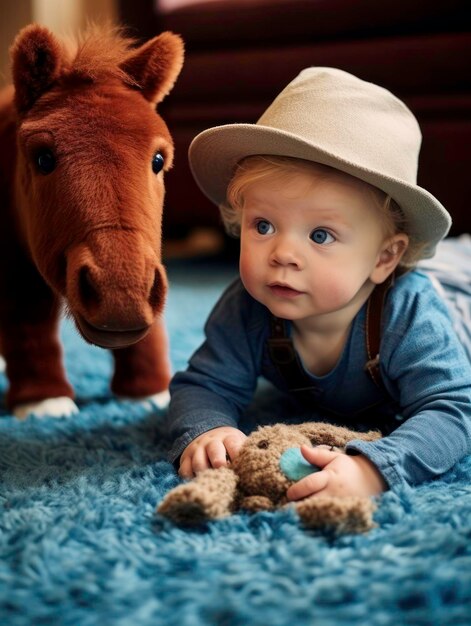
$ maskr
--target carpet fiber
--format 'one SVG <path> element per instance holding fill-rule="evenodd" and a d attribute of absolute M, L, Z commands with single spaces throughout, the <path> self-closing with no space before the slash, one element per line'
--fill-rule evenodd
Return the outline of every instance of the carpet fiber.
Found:
<path fill-rule="evenodd" d="M 85 344 L 66 321 L 63 333 L 69 377 L 76 389 L 81 413 L 73 418 L 16 420 L 3 408 L 0 429 L 0 623 L 6 625 L 57 624 L 75 626 L 97 625 L 196 626 L 200 625 L 237 626 L 333 625 L 471 624 L 471 456 L 438 481 L 399 493 L 387 493 L 382 497 L 375 517 L 378 527 L 365 536 L 332 537 L 302 530 L 293 511 L 237 516 L 186 532 L 154 514 L 156 503 L 179 481 L 166 459 L 165 414 L 148 403 L 119 402 L 109 394 L 110 354 Z M 169 266 L 171 288 L 167 311 L 174 369 L 184 367 L 187 357 L 202 339 L 202 326 L 209 309 L 234 272 L 233 268 L 181 262 Z M 274 413 L 264 397 L 251 410 L 251 416 L 263 418 Z M 4 398 L 5 378 L 0 374 L 0 400 Z"/>

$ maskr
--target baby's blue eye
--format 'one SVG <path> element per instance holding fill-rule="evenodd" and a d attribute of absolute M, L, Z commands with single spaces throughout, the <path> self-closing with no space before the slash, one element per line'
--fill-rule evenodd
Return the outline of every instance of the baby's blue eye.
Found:
<path fill-rule="evenodd" d="M 312 231 L 310 235 L 310 239 L 315 243 L 319 244 L 332 243 L 335 239 L 329 232 L 324 229 L 319 228 Z"/>
<path fill-rule="evenodd" d="M 265 220 L 259 220 L 256 224 L 256 229 L 259 234 L 264 235 L 271 233 L 273 231 L 273 227 L 269 221 Z"/>

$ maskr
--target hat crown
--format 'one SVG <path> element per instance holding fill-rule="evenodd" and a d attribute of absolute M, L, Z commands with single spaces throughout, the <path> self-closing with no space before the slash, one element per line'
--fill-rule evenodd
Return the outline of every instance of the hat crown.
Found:
<path fill-rule="evenodd" d="M 227 187 L 239 162 L 250 155 L 276 155 L 318 162 L 344 172 L 376 187 L 395 200 L 402 210 L 407 221 L 407 233 L 412 241 L 423 244 L 422 258 L 433 256 L 436 244 L 448 233 L 451 223 L 451 216 L 435 197 L 416 183 L 421 137 L 420 128 L 412 112 L 388 90 L 358 78 L 342 70 L 325 67 L 312 67 L 304 70 L 284 89 L 255 124 L 230 124 L 209 129 L 199 134 L 193 141 L 189 150 L 190 166 L 196 181 L 205 194 L 217 205 L 225 204 Z"/>
<path fill-rule="evenodd" d="M 285 133 L 291 133 L 329 154 L 335 154 L 346 162 L 370 171 L 381 171 L 383 176 L 399 179 L 411 184 L 416 184 L 421 135 L 417 121 L 411 111 L 388 90 L 360 79 L 346 72 L 334 68 L 312 67 L 304 70 L 283 90 L 258 120 L 257 125 L 277 129 Z"/>

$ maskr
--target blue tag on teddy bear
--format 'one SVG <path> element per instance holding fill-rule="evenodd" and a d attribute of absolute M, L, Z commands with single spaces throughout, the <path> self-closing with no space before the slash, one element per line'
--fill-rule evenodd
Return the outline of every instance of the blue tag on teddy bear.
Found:
<path fill-rule="evenodd" d="M 279 465 L 282 472 L 289 480 L 297 481 L 312 473 L 320 471 L 320 468 L 308 462 L 303 456 L 299 447 L 293 447 L 284 451 L 280 458 Z"/>

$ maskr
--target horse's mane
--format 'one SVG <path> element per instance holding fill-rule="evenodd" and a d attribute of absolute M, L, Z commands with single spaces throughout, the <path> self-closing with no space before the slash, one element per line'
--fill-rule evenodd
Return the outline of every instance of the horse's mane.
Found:
<path fill-rule="evenodd" d="M 89 24 L 84 32 L 76 35 L 63 38 L 62 43 L 65 55 L 64 72 L 63 76 L 86 81 L 97 81 L 104 77 L 114 77 L 128 83 L 134 83 L 133 79 L 126 73 L 122 66 L 137 43 L 136 39 L 127 36 L 123 28 L 109 24 L 103 25 Z"/>

